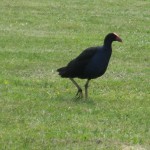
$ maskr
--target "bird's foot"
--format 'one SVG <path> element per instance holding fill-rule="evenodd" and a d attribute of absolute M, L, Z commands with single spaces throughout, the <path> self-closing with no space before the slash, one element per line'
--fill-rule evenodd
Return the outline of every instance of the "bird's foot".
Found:
<path fill-rule="evenodd" d="M 83 98 L 82 88 L 81 90 L 80 88 L 77 92 L 76 97 L 77 95 L 77 99 Z"/>

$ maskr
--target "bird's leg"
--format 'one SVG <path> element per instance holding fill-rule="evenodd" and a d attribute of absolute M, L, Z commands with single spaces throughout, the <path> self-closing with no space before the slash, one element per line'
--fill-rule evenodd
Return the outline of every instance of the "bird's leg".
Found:
<path fill-rule="evenodd" d="M 88 85 L 90 80 L 89 78 L 85 84 L 85 99 L 89 98 L 88 97 Z"/>
<path fill-rule="evenodd" d="M 78 98 L 82 98 L 83 96 L 82 89 L 81 88 L 73 78 L 70 78 L 70 79 L 77 88 L 78 90 L 76 95 L 80 97 Z"/>

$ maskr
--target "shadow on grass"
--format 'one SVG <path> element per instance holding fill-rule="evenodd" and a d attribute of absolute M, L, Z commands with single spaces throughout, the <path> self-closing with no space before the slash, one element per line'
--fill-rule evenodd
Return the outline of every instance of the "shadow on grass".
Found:
<path fill-rule="evenodd" d="M 86 99 L 82 98 L 78 98 L 74 97 L 73 99 L 72 97 L 72 101 L 76 103 L 82 103 L 80 104 L 84 103 L 83 104 L 95 105 L 95 104 L 94 100 L 90 98 Z"/>
<path fill-rule="evenodd" d="M 65 96 L 67 95 L 58 95 L 60 96 L 56 96 L 55 99 L 56 100 L 62 102 L 67 102 L 71 103 L 69 102 L 77 104 L 82 104 L 95 105 L 95 101 L 93 99 L 89 98 L 88 99 L 80 98 L 74 97 L 76 96 L 69 95 Z"/>

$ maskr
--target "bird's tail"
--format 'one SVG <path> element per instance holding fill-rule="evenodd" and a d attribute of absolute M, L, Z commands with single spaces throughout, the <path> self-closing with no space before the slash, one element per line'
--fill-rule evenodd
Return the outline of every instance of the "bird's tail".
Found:
<path fill-rule="evenodd" d="M 62 68 L 57 69 L 57 72 L 59 72 L 59 75 L 62 77 L 64 77 L 64 75 L 66 71 L 66 67 L 62 67 Z"/>

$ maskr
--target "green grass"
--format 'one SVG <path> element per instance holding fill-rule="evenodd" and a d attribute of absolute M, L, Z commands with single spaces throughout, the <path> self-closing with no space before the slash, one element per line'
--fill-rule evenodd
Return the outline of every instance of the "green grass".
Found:
<path fill-rule="evenodd" d="M 126 0 L 102 1 L 96 0 L 92 1 L 88 0 L 77 0 L 73 1 L 69 0 L 54 0 L 48 1 L 32 0 L 12 0 L 1 0 L 0 9 L 0 107 L 0 149 L 5 150 L 16 150 L 35 149 L 39 150 L 58 149 L 62 150 L 79 149 L 91 150 L 94 149 L 108 149 L 112 150 L 121 149 L 125 150 L 132 149 L 146 150 L 150 149 L 150 87 L 149 83 L 150 79 L 149 75 L 150 53 L 150 32 L 149 28 L 150 22 L 149 0 Z M 90 96 L 88 100 L 75 100 L 74 96 L 77 90 L 69 80 L 60 78 L 57 74 L 55 70 L 64 65 L 80 53 L 81 51 L 90 46 L 102 45 L 105 35 L 110 32 L 115 32 L 119 34 L 123 40 L 123 44 L 113 42 L 113 54 L 106 74 L 102 77 L 90 82 L 89 94 Z M 83 87 L 85 81 L 78 80 Z"/>

